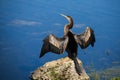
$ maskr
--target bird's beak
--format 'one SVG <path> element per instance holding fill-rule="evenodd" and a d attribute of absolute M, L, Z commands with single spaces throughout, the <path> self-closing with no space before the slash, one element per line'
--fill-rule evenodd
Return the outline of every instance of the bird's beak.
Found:
<path fill-rule="evenodd" d="M 87 26 L 86 28 L 87 30 L 91 28 Z"/>
<path fill-rule="evenodd" d="M 62 16 L 66 18 L 67 18 L 67 16 L 63 14 L 59 14 Z"/>

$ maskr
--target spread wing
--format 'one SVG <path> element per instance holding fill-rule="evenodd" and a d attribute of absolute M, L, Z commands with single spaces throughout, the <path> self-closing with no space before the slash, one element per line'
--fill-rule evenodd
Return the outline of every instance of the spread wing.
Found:
<path fill-rule="evenodd" d="M 52 34 L 48 35 L 43 41 L 44 42 L 42 47 L 41 50 L 40 57 L 42 57 L 45 53 L 50 52 L 57 53 L 58 54 L 63 53 L 66 49 L 68 41 L 68 37 L 58 38 L 56 37 Z"/>
<path fill-rule="evenodd" d="M 93 48 L 95 42 L 95 38 L 94 31 L 89 27 L 87 27 L 85 31 L 81 34 L 77 35 L 75 33 L 74 37 L 76 41 L 80 46 L 83 50 L 84 49 L 88 47 L 90 44 Z"/>

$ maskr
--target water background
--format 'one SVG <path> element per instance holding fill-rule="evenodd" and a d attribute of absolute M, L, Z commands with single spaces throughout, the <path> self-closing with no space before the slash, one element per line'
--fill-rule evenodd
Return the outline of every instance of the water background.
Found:
<path fill-rule="evenodd" d="M 70 15 L 73 18 L 74 22 L 74 26 L 72 30 L 73 32 L 77 34 L 81 33 L 85 30 L 86 26 L 89 26 L 94 30 L 96 38 L 96 42 L 94 47 L 89 46 L 86 50 L 81 50 L 79 46 L 78 54 L 78 58 L 82 60 L 84 67 L 90 66 L 94 66 L 94 69 L 98 70 L 103 70 L 107 68 L 111 68 L 113 67 L 120 66 L 120 4 L 119 6 L 120 1 L 118 0 L 85 0 L 75 0 L 77 1 L 69 0 L 60 1 L 54 0 L 50 1 L 46 0 L 1 0 L 0 3 L 0 79 L 3 80 L 29 80 L 29 76 L 31 72 L 35 70 L 38 67 L 49 61 L 55 60 L 63 57 L 68 56 L 67 55 L 66 51 L 63 55 L 58 55 L 51 53 L 46 54 L 43 58 L 39 59 L 39 55 L 42 44 L 42 41 L 44 37 L 51 33 L 57 35 L 55 36 L 62 37 L 63 35 L 63 30 L 64 26 L 67 22 L 67 20 L 63 17 L 58 14 L 62 13 L 66 15 Z"/>

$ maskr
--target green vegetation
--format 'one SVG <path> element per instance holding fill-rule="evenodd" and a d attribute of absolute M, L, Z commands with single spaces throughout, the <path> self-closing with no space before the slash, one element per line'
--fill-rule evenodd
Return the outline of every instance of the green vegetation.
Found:
<path fill-rule="evenodd" d="M 114 77 L 114 74 L 116 74 L 117 73 L 119 76 L 120 68 L 115 68 L 115 69 L 107 69 L 103 71 L 93 71 L 93 72 L 91 72 L 89 75 L 91 77 L 91 80 L 120 80 L 120 76 L 119 77 Z M 54 80 L 66 80 L 66 78 L 64 77 L 64 75 L 59 75 L 56 71 L 55 68 L 50 68 L 51 72 L 50 72 L 51 76 Z M 114 78 L 113 77 L 114 77 Z"/>
<path fill-rule="evenodd" d="M 110 80 L 120 80 L 120 76 L 118 77 L 113 78 Z"/>
<path fill-rule="evenodd" d="M 120 80 L 120 67 L 116 67 L 116 68 L 110 68 L 105 70 L 97 71 L 94 70 L 94 71 L 90 72 L 89 76 L 90 76 L 91 80 Z M 115 76 L 119 76 L 119 77 L 115 77 Z M 115 77 L 115 78 L 114 77 Z"/>
<path fill-rule="evenodd" d="M 58 73 L 55 72 L 55 68 L 51 68 L 50 71 L 51 69 L 51 74 L 50 72 L 51 76 L 55 79 L 53 80 L 60 80 L 59 77 Z"/>
<path fill-rule="evenodd" d="M 91 72 L 91 78 L 94 80 L 100 80 L 100 76 L 97 72 L 93 72 L 92 74 Z"/>
<path fill-rule="evenodd" d="M 67 69 L 71 66 L 69 66 L 67 67 L 63 70 L 63 74 L 59 75 L 61 74 L 57 73 L 55 68 L 50 68 L 50 72 L 51 70 L 50 74 L 53 80 L 70 80 L 64 76 L 66 75 L 64 71 L 69 70 Z"/>

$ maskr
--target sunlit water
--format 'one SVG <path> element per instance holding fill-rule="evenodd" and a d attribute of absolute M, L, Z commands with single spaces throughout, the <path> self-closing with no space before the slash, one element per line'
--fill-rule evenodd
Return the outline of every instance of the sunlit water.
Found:
<path fill-rule="evenodd" d="M 119 0 L 93 0 L 89 1 L 85 0 L 80 0 L 76 1 L 70 0 L 60 1 L 54 0 L 50 1 L 44 0 L 11 0 L 13 1 L 7 0 L 3 0 L 1 1 L 0 2 L 0 79 L 3 80 L 28 80 L 29 78 L 30 73 L 36 69 L 37 67 L 41 66 L 46 62 L 54 60 L 67 56 L 67 53 L 66 53 L 59 55 L 54 54 L 50 53 L 46 54 L 43 58 L 39 59 L 39 55 L 42 44 L 42 41 L 44 37 L 51 33 L 55 34 L 56 36 L 61 37 L 63 36 L 63 30 L 64 26 L 67 22 L 67 20 L 58 14 L 62 13 L 73 17 L 74 21 L 74 26 L 72 30 L 73 32 L 78 34 L 82 32 L 83 32 L 86 27 L 86 26 L 90 26 L 94 30 L 96 38 L 96 42 L 94 47 L 89 47 L 85 50 L 81 50 L 79 46 L 78 54 L 78 58 L 82 60 L 84 67 L 91 67 L 97 70 L 100 70 L 117 66 L 120 66 L 120 15 Z M 88 72 L 90 71 L 86 69 L 87 73 Z"/>

